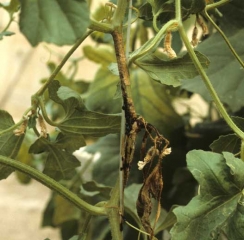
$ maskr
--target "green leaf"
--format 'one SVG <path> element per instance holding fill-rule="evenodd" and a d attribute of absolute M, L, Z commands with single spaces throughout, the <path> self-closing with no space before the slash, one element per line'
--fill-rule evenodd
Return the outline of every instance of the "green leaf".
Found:
<path fill-rule="evenodd" d="M 244 131 L 244 118 L 236 116 L 233 116 L 231 117 L 232 119 L 239 128 L 243 131 Z"/>
<path fill-rule="evenodd" d="M 198 50 L 205 54 L 209 59 L 211 63 L 207 73 L 221 101 L 229 106 L 232 111 L 234 112 L 240 109 L 244 104 L 244 97 L 243 70 L 238 63 L 223 39 L 218 32 L 214 34 L 204 41 L 198 46 Z M 236 51 L 239 55 L 241 59 L 244 59 L 244 42 L 240 39 L 244 38 L 243 24 L 244 20 L 244 2 L 241 0 L 235 0 L 221 7 L 221 13 L 223 13 L 223 17 L 218 19 L 221 28 L 227 36 Z M 186 90 L 199 94 L 208 101 L 212 100 L 202 80 L 198 77 L 188 81 L 184 80 L 182 86 Z"/>
<path fill-rule="evenodd" d="M 0 135 L 0 155 L 1 155 L 14 159 L 17 155 L 21 146 L 22 142 L 24 138 L 24 134 L 20 136 L 15 136 L 13 132 L 9 132 L 4 134 Z M 7 129 L 15 124 L 11 115 L 7 112 L 3 110 L 0 110 L 0 131 L 3 130 Z M 0 180 L 3 179 L 7 178 L 14 170 L 12 168 L 2 165 L 0 165 Z"/>
<path fill-rule="evenodd" d="M 163 230 L 170 229 L 171 229 L 176 222 L 177 220 L 175 214 L 174 215 L 173 210 L 178 206 L 174 205 L 173 205 L 169 211 L 166 216 L 161 223 L 158 223 L 157 225 L 157 229 L 156 227 L 155 232 L 159 232 Z"/>
<path fill-rule="evenodd" d="M 93 180 L 97 181 L 96 182 L 104 184 L 104 185 L 113 187 L 116 180 L 118 176 L 119 152 L 119 136 L 114 134 L 111 134 L 101 138 L 95 143 L 85 148 L 85 151 L 92 154 L 99 153 L 98 158 L 94 163 L 92 175 L 93 175 Z"/>
<path fill-rule="evenodd" d="M 140 15 L 143 19 L 148 20 L 152 20 L 153 16 L 156 16 L 158 21 L 162 22 L 163 23 L 170 20 L 170 19 L 174 18 L 175 14 L 175 2 L 172 0 L 147 0 L 147 4 L 146 2 L 140 9 Z M 205 0 L 186 0 L 182 1 L 182 16 L 183 20 L 187 19 L 187 17 L 191 14 L 195 14 L 201 12 L 204 8 L 206 4 Z"/>
<path fill-rule="evenodd" d="M 232 175 L 232 180 L 237 187 L 241 190 L 243 189 L 243 185 L 244 177 L 243 173 L 244 167 L 244 163 L 243 161 L 239 159 L 234 157 L 234 155 L 228 152 L 223 152 L 223 155 L 226 161 L 226 164 L 229 166 L 231 175 Z"/>
<path fill-rule="evenodd" d="M 163 133 L 167 135 L 174 129 L 178 127 L 182 124 L 182 120 L 178 114 L 175 111 L 171 103 L 171 99 L 166 90 L 164 86 L 156 82 L 151 80 L 147 74 L 143 71 L 139 69 L 132 69 L 131 72 L 132 92 L 133 98 L 135 105 L 136 111 L 140 114 L 149 122 L 159 128 Z M 108 69 L 100 68 L 96 75 L 94 82 L 90 86 L 88 93 L 88 96 L 86 100 L 86 104 L 89 109 L 96 111 L 101 111 L 107 113 L 112 113 L 121 112 L 121 99 L 114 99 L 118 82 L 118 77 L 110 73 Z"/>
<path fill-rule="evenodd" d="M 55 80 L 51 82 L 48 87 L 49 95 L 50 99 L 59 104 L 63 107 L 66 113 L 66 116 L 68 116 L 72 114 L 75 110 L 76 108 L 81 109 L 84 107 L 83 102 L 83 101 L 78 93 L 67 87 L 63 86 L 60 85 L 59 81 Z"/>
<path fill-rule="evenodd" d="M 43 172 L 44 173 L 49 176 L 56 180 L 65 179 L 69 179 L 73 177 L 74 173 L 74 169 L 80 165 L 79 161 L 71 154 L 68 152 L 64 151 L 53 144 L 46 139 L 44 138 L 40 138 L 33 144 L 32 144 L 29 150 L 30 153 L 38 154 L 44 151 L 49 153 L 48 154 Z"/>
<path fill-rule="evenodd" d="M 100 68 L 97 72 L 94 80 L 89 87 L 88 94 L 87 92 L 86 104 L 87 108 L 94 111 L 99 111 L 105 113 L 117 113 L 121 112 L 121 99 L 114 99 L 114 97 L 116 90 L 116 85 L 117 85 L 119 81 L 118 76 L 113 75 L 108 69 L 104 68 Z"/>
<path fill-rule="evenodd" d="M 63 133 L 89 135 L 89 136 L 98 137 L 106 135 L 112 133 L 118 133 L 120 130 L 120 121 L 121 117 L 118 115 L 114 114 L 104 114 L 95 112 L 87 111 L 80 111 L 76 110 L 72 115 L 65 119 L 60 122 L 57 126 Z"/>
<path fill-rule="evenodd" d="M 176 58 L 172 60 L 166 60 L 163 56 L 158 56 L 155 54 L 147 55 L 135 61 L 136 64 L 145 71 L 146 71 L 149 76 L 153 79 L 167 85 L 171 85 L 175 87 L 181 85 L 181 80 L 185 79 L 189 80 L 189 79 L 193 78 L 199 74 L 188 53 L 187 52 L 184 56 Z M 196 52 L 197 57 L 202 64 L 204 68 L 207 68 L 209 64 L 209 60 L 204 55 L 199 52 Z"/>
<path fill-rule="evenodd" d="M 132 93 L 135 106 L 137 113 L 143 116 L 146 121 L 154 125 L 161 132 L 167 137 L 176 129 L 183 125 L 182 119 L 175 111 L 172 105 L 170 96 L 168 94 L 165 87 L 157 82 L 151 80 L 145 72 L 139 69 L 135 69 L 135 70 L 131 72 L 132 86 Z"/>
<path fill-rule="evenodd" d="M 75 206 L 71 203 L 59 195 L 55 194 L 54 197 L 55 210 L 53 216 L 52 222 L 55 226 L 59 226 L 63 223 L 72 220 L 78 220 L 80 217 L 80 210 Z"/>
<path fill-rule="evenodd" d="M 236 208 L 234 212 L 228 220 L 224 229 L 225 234 L 228 236 L 228 240 L 244 239 L 244 216 L 243 218 L 244 212 L 244 192 L 243 192 L 241 197 L 238 202 Z"/>
<path fill-rule="evenodd" d="M 60 46 L 63 45 L 70 45 L 75 43 L 77 39 L 83 36 L 88 26 L 89 22 L 89 11 L 86 0 L 68 0 L 70 1 L 62 0 L 20 0 L 21 6 L 20 21 L 19 23 L 21 32 L 24 34 L 32 46 L 35 46 L 42 41 L 55 44 Z"/>
<path fill-rule="evenodd" d="M 177 239 L 185 240 L 186 239 L 194 239 L 203 240 L 212 239 L 214 232 L 219 232 L 229 218 L 235 212 L 237 203 L 240 198 L 243 185 L 244 177 L 243 173 L 244 169 L 244 164 L 241 160 L 236 158 L 230 153 L 224 153 L 224 156 L 216 153 L 206 152 L 199 150 L 193 150 L 187 154 L 187 164 L 189 169 L 200 185 L 198 195 L 192 199 L 188 205 L 184 207 L 179 207 L 174 210 L 174 212 L 177 218 L 177 222 L 171 230 L 172 240 Z"/>
<path fill-rule="evenodd" d="M 19 151 L 17 157 L 16 155 L 16 160 L 21 162 L 27 165 L 32 166 L 33 160 L 33 155 L 28 153 L 29 146 L 29 142 L 31 141 L 27 141 L 28 138 L 25 138 L 25 141 L 23 142 L 21 147 Z M 26 184 L 30 183 L 31 179 L 32 178 L 28 175 L 22 172 L 18 171 L 16 171 L 16 174 L 18 179 L 22 184 Z"/>
<path fill-rule="evenodd" d="M 240 152 L 241 140 L 236 136 L 238 135 L 232 134 L 228 134 L 230 135 L 221 136 L 210 145 L 210 147 L 214 152 L 221 153 L 224 151 L 230 152 L 234 154 Z"/>
<path fill-rule="evenodd" d="M 83 47 L 83 52 L 85 56 L 85 57 L 94 62 L 100 64 L 105 65 L 105 66 L 111 63 L 116 61 L 116 59 L 113 51 L 111 47 L 110 46 L 106 46 L 95 48 L 92 46 L 88 45 Z"/>
<path fill-rule="evenodd" d="M 94 197 L 99 195 L 100 198 L 103 198 L 99 200 L 101 201 L 104 200 L 108 200 L 110 196 L 110 191 L 111 193 L 112 188 L 104 185 L 102 184 L 98 184 L 97 182 L 93 181 L 83 183 L 80 187 L 80 194 L 83 196 L 88 197 L 89 200 L 87 201 L 91 202 Z"/>
<path fill-rule="evenodd" d="M 120 121 L 121 117 L 117 114 L 104 114 L 96 112 L 89 111 L 84 108 L 83 102 L 79 94 L 67 87 L 61 87 L 57 80 L 51 83 L 48 89 L 50 98 L 57 103 L 62 105 L 66 113 L 65 117 L 62 121 L 57 124 L 57 126 L 63 133 L 70 134 L 79 134 L 88 135 L 96 137 L 103 136 L 110 133 L 118 133 L 120 129 Z"/>
<path fill-rule="evenodd" d="M 86 145 L 86 143 L 84 138 L 82 135 L 74 134 L 70 134 L 66 135 L 61 133 L 57 136 L 55 143 L 53 144 L 60 149 L 64 149 L 67 152 L 71 154 L 78 149 Z"/>
<path fill-rule="evenodd" d="M 128 214 L 132 217 L 139 227 L 141 227 L 141 223 L 139 218 L 137 214 L 136 205 L 136 203 L 138 196 L 140 190 L 142 185 L 140 184 L 131 184 L 130 186 L 126 187 L 124 194 L 124 202 L 126 214 Z"/>

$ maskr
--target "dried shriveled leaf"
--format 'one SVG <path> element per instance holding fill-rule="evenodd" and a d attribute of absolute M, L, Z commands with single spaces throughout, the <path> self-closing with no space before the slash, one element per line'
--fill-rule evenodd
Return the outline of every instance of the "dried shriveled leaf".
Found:
<path fill-rule="evenodd" d="M 86 0 L 71 0 L 67 1 L 61 0 L 20 0 L 21 8 L 20 21 L 19 23 L 21 32 L 25 35 L 32 46 L 35 46 L 42 41 L 59 45 L 70 45 L 75 43 L 78 38 L 82 37 L 86 30 L 88 26 L 89 22 L 89 11 Z"/>
<path fill-rule="evenodd" d="M 22 142 L 24 138 L 24 134 L 20 136 L 15 136 L 13 132 L 9 132 L 4 134 L 0 135 L 0 155 L 1 155 L 14 159 L 17 155 L 21 146 Z M 3 130 L 7 129 L 15 124 L 11 115 L 7 112 L 3 110 L 0 110 L 0 131 Z M 2 165 L 0 165 L 0 180 L 3 179 L 7 178 L 14 170 L 12 168 Z"/>
<path fill-rule="evenodd" d="M 161 162 L 159 162 L 154 168 L 151 173 L 147 176 L 139 193 L 136 205 L 138 215 L 141 221 L 142 225 L 146 231 L 146 232 L 150 234 L 151 238 L 154 234 L 154 231 L 151 225 L 150 218 L 150 217 L 152 210 L 152 202 L 151 198 L 157 199 L 158 203 L 158 210 L 156 214 L 156 218 L 155 221 L 157 222 L 160 212 L 161 207 L 160 206 L 160 200 L 163 187 L 162 173 L 162 169 Z"/>
<path fill-rule="evenodd" d="M 193 150 L 187 154 L 187 164 L 189 169 L 200 185 L 199 195 L 193 198 L 187 206 L 183 207 L 177 207 L 174 211 L 177 218 L 177 222 L 171 230 L 172 238 L 173 240 L 183 239 L 181 240 L 196 239 L 202 240 L 211 239 L 215 234 L 219 234 L 221 231 L 225 231 L 225 225 L 228 224 L 229 218 L 234 214 L 236 214 L 237 206 L 242 195 L 244 178 L 243 172 L 244 170 L 244 164 L 241 160 L 234 157 L 233 154 L 226 152 L 222 155 L 215 153 L 198 150 Z M 244 219 L 241 220 L 237 218 L 238 219 L 233 219 L 233 224 L 241 229 L 244 223 Z M 238 236 L 239 232 L 232 231 L 231 234 L 233 239 L 240 239 Z"/>

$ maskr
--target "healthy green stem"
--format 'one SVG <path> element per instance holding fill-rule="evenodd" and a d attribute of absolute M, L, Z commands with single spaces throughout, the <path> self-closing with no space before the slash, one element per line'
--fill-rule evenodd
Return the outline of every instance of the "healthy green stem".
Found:
<path fill-rule="evenodd" d="M 10 18 L 8 23 L 4 29 L 3 28 L 2 33 L 6 31 L 7 31 L 11 24 L 14 19 L 13 15 L 11 14 L 10 13 Z"/>
<path fill-rule="evenodd" d="M 128 0 L 118 0 L 117 3 L 117 7 L 114 13 L 112 20 L 112 24 L 116 30 L 117 27 L 118 28 L 122 27 L 123 19 L 124 21 L 125 14 L 128 4 Z"/>
<path fill-rule="evenodd" d="M 42 97 L 38 97 L 38 102 L 42 112 L 43 116 L 43 117 L 48 124 L 52 126 L 57 126 L 57 124 L 50 119 L 47 114 L 44 102 L 43 101 Z"/>
<path fill-rule="evenodd" d="M 89 213 L 93 215 L 107 215 L 106 210 L 104 207 L 97 207 L 90 204 L 89 204 L 80 198 L 75 194 L 68 189 L 57 182 L 53 179 L 33 168 L 27 165 L 20 162 L 4 156 L 0 156 L 0 164 L 7 165 L 5 166 L 11 167 L 26 174 L 59 194 L 73 204 L 80 209 L 82 209 Z"/>
<path fill-rule="evenodd" d="M 227 37 L 226 37 L 224 33 L 213 20 L 209 15 L 207 12 L 207 9 L 205 9 L 205 14 L 208 19 L 212 24 L 215 28 L 221 35 L 230 49 L 233 54 L 240 64 L 241 64 L 242 68 L 244 68 L 244 63 L 237 53 L 236 52 L 234 48 L 232 46 L 230 42 Z"/>
<path fill-rule="evenodd" d="M 122 224 L 120 221 L 119 206 L 120 194 L 119 184 L 120 186 L 120 179 L 118 178 L 114 187 L 111 193 L 111 197 L 107 205 L 107 212 L 110 224 L 111 230 L 112 239 L 115 240 L 122 240 L 122 231 L 120 223 L 121 224 Z"/>
<path fill-rule="evenodd" d="M 163 39 L 167 30 L 175 30 L 175 29 L 178 25 L 178 21 L 174 20 L 171 20 L 165 24 L 153 38 L 148 41 L 141 47 L 130 55 L 129 64 L 139 58 L 156 50 L 158 46 Z"/>
<path fill-rule="evenodd" d="M 103 23 L 97 21 L 93 19 L 90 19 L 90 24 L 89 29 L 91 29 L 93 31 L 97 31 L 105 33 L 111 33 L 113 30 L 113 26 L 111 24 Z"/>
<path fill-rule="evenodd" d="M 241 146 L 240 157 L 243 162 L 244 160 L 244 140 L 241 141 Z"/>
<path fill-rule="evenodd" d="M 202 78 L 208 90 L 211 95 L 216 107 L 226 122 L 233 131 L 242 139 L 244 139 L 244 132 L 239 128 L 236 125 L 226 111 L 217 94 L 210 81 L 197 57 L 189 41 L 181 22 L 181 0 L 176 0 L 176 16 L 179 23 L 179 31 L 180 35 L 195 66 Z"/>
<path fill-rule="evenodd" d="M 158 16 L 160 13 L 159 11 L 159 13 L 154 15 L 153 18 L 153 27 L 156 32 L 159 32 L 159 28 L 157 26 L 157 20 Z"/>
<path fill-rule="evenodd" d="M 214 9 L 223 5 L 231 1 L 232 0 L 223 0 L 212 4 L 208 4 L 206 7 L 206 11 L 213 9 Z"/>
<path fill-rule="evenodd" d="M 42 89 L 39 89 L 35 95 L 37 96 L 41 96 L 47 88 L 51 81 L 52 82 L 56 76 L 60 71 L 65 64 L 74 52 L 80 45 L 80 44 L 94 31 L 90 30 L 81 38 L 76 42 L 68 52 L 60 63 L 56 68 L 54 71 L 45 83 L 41 88 Z"/>

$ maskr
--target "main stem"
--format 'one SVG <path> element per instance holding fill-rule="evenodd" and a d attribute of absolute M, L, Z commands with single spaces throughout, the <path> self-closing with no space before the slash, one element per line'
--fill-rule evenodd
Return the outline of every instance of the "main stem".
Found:
<path fill-rule="evenodd" d="M 0 163 L 9 167 L 11 167 L 26 174 L 59 194 L 73 204 L 80 209 L 82 209 L 89 213 L 93 215 L 107 215 L 106 210 L 104 207 L 97 207 L 87 203 L 72 192 L 53 179 L 33 168 L 27 165 L 20 162 L 4 156 L 0 156 Z"/>

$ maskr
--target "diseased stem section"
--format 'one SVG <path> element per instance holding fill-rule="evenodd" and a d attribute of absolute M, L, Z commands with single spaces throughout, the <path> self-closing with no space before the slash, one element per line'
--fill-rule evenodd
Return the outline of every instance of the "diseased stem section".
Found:
<path fill-rule="evenodd" d="M 135 122 L 137 118 L 131 92 L 131 87 L 129 75 L 129 71 L 127 65 L 126 57 L 124 49 L 123 37 L 121 31 L 117 30 L 112 33 L 112 36 L 114 41 L 114 45 L 117 62 L 118 66 L 123 102 L 123 108 L 125 115 L 125 136 L 122 137 L 123 141 L 123 146 L 121 150 L 122 162 L 123 162 L 121 171 L 123 171 L 123 187 L 125 187 L 128 178 L 130 163 L 132 159 L 134 152 L 134 145 L 136 136 L 135 134 L 131 135 L 132 127 Z M 129 138 L 131 143 L 129 145 L 128 143 Z"/>
<path fill-rule="evenodd" d="M 125 112 L 127 116 L 131 118 L 131 120 L 135 119 L 137 117 L 136 114 L 133 101 L 132 99 L 131 88 L 129 73 L 127 65 L 127 63 L 124 48 L 123 38 L 122 33 L 118 31 L 113 31 L 112 36 L 114 41 L 114 45 L 116 56 L 118 67 L 122 92 L 122 94 L 124 105 L 123 107 Z M 129 120 L 128 118 L 127 121 Z"/>

